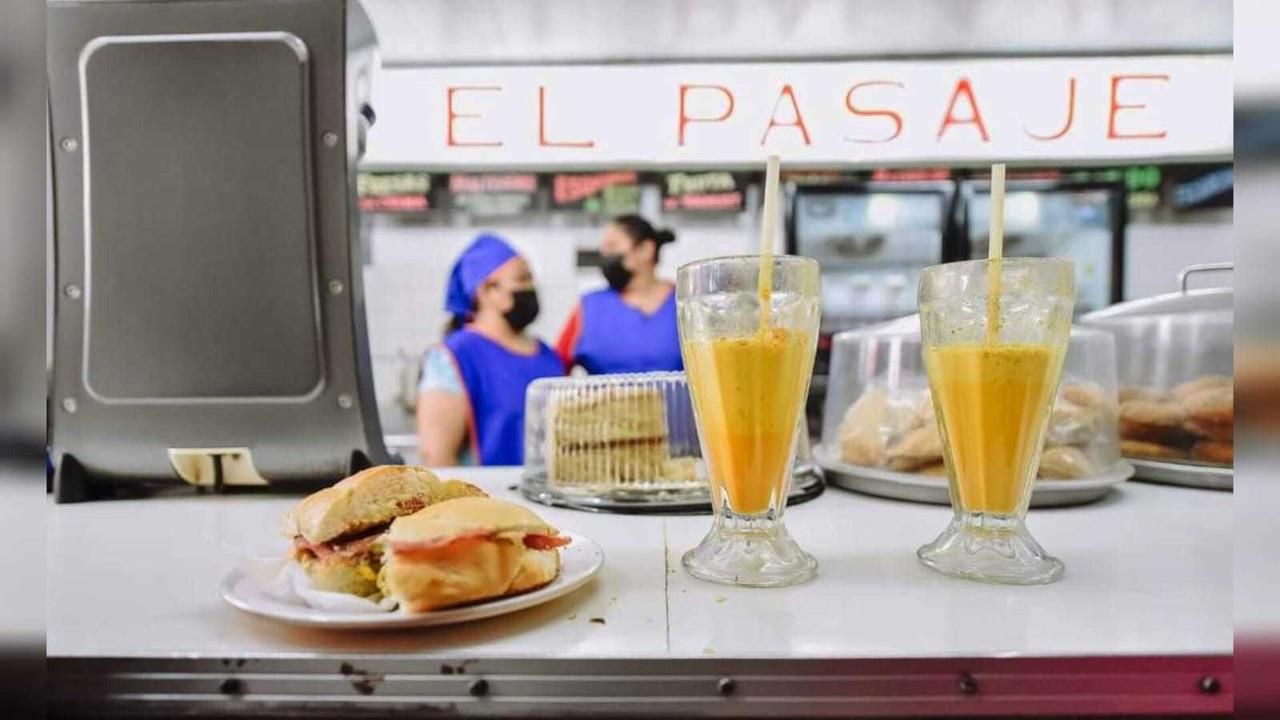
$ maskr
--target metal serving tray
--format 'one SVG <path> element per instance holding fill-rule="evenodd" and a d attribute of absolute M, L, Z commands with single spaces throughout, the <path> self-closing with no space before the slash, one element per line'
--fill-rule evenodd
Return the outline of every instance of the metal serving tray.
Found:
<path fill-rule="evenodd" d="M 830 483 L 848 490 L 873 495 L 916 502 L 944 505 L 950 505 L 949 487 L 946 478 L 858 466 L 830 457 L 822 446 L 816 446 L 813 454 L 825 472 Z M 1036 483 L 1030 503 L 1031 507 L 1058 507 L 1087 504 L 1101 499 L 1134 474 L 1134 467 L 1126 461 L 1119 461 L 1109 472 L 1094 477 L 1077 480 L 1049 480 Z"/>
<path fill-rule="evenodd" d="M 1194 488 L 1222 490 L 1233 490 L 1234 468 L 1132 458 L 1128 460 L 1135 468 L 1135 479 Z"/>
<path fill-rule="evenodd" d="M 526 498 L 544 505 L 599 512 L 628 513 L 677 513 L 706 514 L 712 511 L 709 489 L 704 485 L 691 490 L 621 489 L 608 492 L 589 494 L 566 493 L 550 486 L 545 472 L 532 472 L 523 477 L 520 489 Z M 792 506 L 804 503 L 821 495 L 825 491 L 824 472 L 815 462 L 796 465 L 787 505 Z"/>

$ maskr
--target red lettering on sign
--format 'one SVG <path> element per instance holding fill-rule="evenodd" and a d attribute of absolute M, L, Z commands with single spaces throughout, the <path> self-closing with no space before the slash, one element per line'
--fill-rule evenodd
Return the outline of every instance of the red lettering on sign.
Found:
<path fill-rule="evenodd" d="M 968 78 L 963 76 L 957 83 L 950 100 L 942 123 L 939 128 L 936 139 L 940 142 L 950 126 L 971 124 L 976 126 L 984 143 L 990 139 Z M 959 118 L 954 115 L 957 103 L 962 94 L 969 105 L 970 113 L 967 118 Z"/>
<path fill-rule="evenodd" d="M 539 86 L 539 145 L 543 147 L 560 147 L 591 148 L 595 146 L 594 140 L 578 141 L 548 141 L 546 135 L 545 111 L 546 107 L 546 91 L 545 86 Z"/>
<path fill-rule="evenodd" d="M 718 85 L 691 85 L 681 84 L 679 94 L 678 145 L 685 146 L 686 128 L 689 123 L 700 122 L 710 123 L 723 121 L 729 118 L 733 113 L 735 104 L 733 93 L 726 87 Z M 689 117 L 686 112 L 686 96 L 690 90 L 713 90 L 722 94 L 727 102 L 724 112 L 716 117 Z"/>
<path fill-rule="evenodd" d="M 845 98 L 845 106 L 852 114 L 867 117 L 884 117 L 890 119 L 894 124 L 895 129 L 889 136 L 879 139 L 844 137 L 845 141 L 857 143 L 883 143 L 892 141 L 901 135 L 903 128 L 903 118 L 899 113 L 892 110 L 882 108 L 870 109 L 862 109 L 854 105 L 853 98 L 853 93 L 861 87 L 882 86 L 893 86 L 901 89 L 905 86 L 900 82 L 877 80 L 873 80 L 855 84 L 849 88 Z"/>
<path fill-rule="evenodd" d="M 483 116 L 478 113 L 460 113 L 455 110 L 454 103 L 455 94 L 465 91 L 502 91 L 501 86 L 449 86 L 447 90 L 446 104 L 447 110 L 447 146 L 452 147 L 500 147 L 503 143 L 499 141 L 459 141 L 455 134 L 455 120 L 467 118 L 479 118 Z"/>
<path fill-rule="evenodd" d="M 774 106 L 769 123 L 764 132 L 760 142 L 762 146 L 766 144 L 769 134 L 774 127 L 797 127 L 801 132 L 805 145 L 811 145 L 810 137 L 791 85 L 784 84 Z M 777 121 L 777 111 L 784 98 L 789 99 L 795 118 L 794 122 L 782 123 Z"/>
<path fill-rule="evenodd" d="M 663 209 L 668 210 L 686 209 L 693 210 L 734 210 L 741 207 L 743 198 L 740 191 L 697 195 L 687 195 L 676 197 L 667 197 L 663 199 Z"/>
<path fill-rule="evenodd" d="M 1107 140 L 1124 139 L 1161 139 L 1167 136 L 1167 131 L 1163 130 L 1141 133 L 1119 133 L 1116 128 L 1116 118 L 1120 110 L 1127 109 L 1137 110 L 1146 108 L 1146 104 L 1121 104 L 1118 99 L 1119 88 L 1121 82 L 1131 80 L 1156 80 L 1166 82 L 1170 81 L 1170 76 L 1166 74 L 1125 74 L 1111 76 L 1110 89 L 1110 95 Z"/>
<path fill-rule="evenodd" d="M 1073 126 L 1075 114 L 1077 79 L 1072 75 L 1069 79 L 1068 90 L 1068 96 L 1067 115 L 1065 123 L 1060 130 L 1052 134 L 1044 135 L 1034 133 L 1024 127 L 1024 132 L 1029 136 L 1037 140 L 1046 141 L 1051 141 L 1056 140 L 1066 135 Z"/>
<path fill-rule="evenodd" d="M 599 193 L 605 188 L 621 184 L 635 184 L 639 178 L 634 171 L 617 171 L 613 172 L 584 175 L 556 175 L 553 180 L 553 201 L 558 204 L 565 204 L 585 199 Z"/>

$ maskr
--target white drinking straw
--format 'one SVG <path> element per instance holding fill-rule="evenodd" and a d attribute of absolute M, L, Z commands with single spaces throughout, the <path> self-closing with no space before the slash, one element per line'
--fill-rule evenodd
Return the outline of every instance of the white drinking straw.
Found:
<path fill-rule="evenodd" d="M 761 220 L 761 265 L 759 275 L 760 327 L 762 331 L 768 328 L 771 302 L 771 290 L 773 269 L 772 258 L 775 240 L 775 235 L 778 207 L 778 191 L 780 168 L 780 158 L 776 154 L 767 157 L 766 175 Z"/>
<path fill-rule="evenodd" d="M 989 250 L 987 272 L 987 287 L 986 340 L 989 345 L 997 341 L 1001 325 L 999 312 L 1000 298 L 1002 294 L 1002 272 L 1004 217 L 1005 175 L 1006 166 L 1002 163 L 994 163 L 991 172 L 991 202 L 989 216 Z"/>
<path fill-rule="evenodd" d="M 1005 186 L 1006 166 L 1002 163 L 994 163 L 991 170 L 991 186 L 990 190 L 991 200 L 989 218 L 989 260 L 1000 260 L 1003 256 L 1004 214 Z"/>

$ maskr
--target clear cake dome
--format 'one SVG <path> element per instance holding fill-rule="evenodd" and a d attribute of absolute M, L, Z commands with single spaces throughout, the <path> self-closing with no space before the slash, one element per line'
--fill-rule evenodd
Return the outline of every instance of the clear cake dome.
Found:
<path fill-rule="evenodd" d="M 682 371 L 538 379 L 529 385 L 526 396 L 525 451 L 522 491 L 530 499 L 549 504 L 608 511 L 667 511 L 710 510 L 710 493 L 689 389 Z M 821 473 L 810 458 L 807 432 L 799 435 L 790 503 L 816 496 L 822 489 Z"/>
<path fill-rule="evenodd" d="M 1229 467 L 1234 459 L 1234 400 L 1233 377 L 1234 333 L 1233 293 L 1229 288 L 1178 292 L 1120 304 L 1082 317 L 1080 322 L 1113 334 L 1118 351 L 1119 421 L 1123 455 L 1132 458 L 1187 465 Z"/>

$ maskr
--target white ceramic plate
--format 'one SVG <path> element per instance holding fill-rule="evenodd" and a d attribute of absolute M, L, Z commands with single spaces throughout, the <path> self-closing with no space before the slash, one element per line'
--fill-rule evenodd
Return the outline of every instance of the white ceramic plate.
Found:
<path fill-rule="evenodd" d="M 221 583 L 221 595 L 226 602 L 243 611 L 289 624 L 336 629 L 376 629 L 433 626 L 466 622 L 514 612 L 542 604 L 570 593 L 587 583 L 601 569 L 604 559 L 603 551 L 597 543 L 580 535 L 564 532 L 573 542 L 561 548 L 562 568 L 558 578 L 543 588 L 524 594 L 452 609 L 421 613 L 413 613 L 402 610 L 369 614 L 340 613 L 301 606 L 281 601 L 269 595 L 241 568 L 234 569 Z"/>
<path fill-rule="evenodd" d="M 828 483 L 856 492 L 911 501 L 946 505 L 950 504 L 948 481 L 944 478 L 855 465 L 830 457 L 823 446 L 815 446 L 814 456 L 826 473 Z M 1049 507 L 1085 504 L 1105 497 L 1117 485 L 1134 475 L 1134 467 L 1123 459 L 1103 475 L 1073 480 L 1046 480 L 1035 483 L 1030 503 L 1031 507 Z"/>

